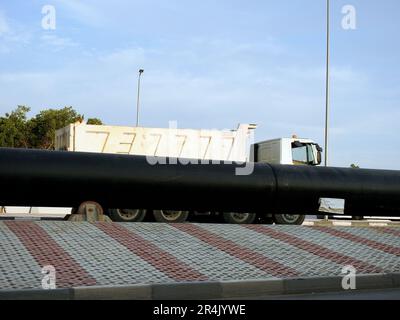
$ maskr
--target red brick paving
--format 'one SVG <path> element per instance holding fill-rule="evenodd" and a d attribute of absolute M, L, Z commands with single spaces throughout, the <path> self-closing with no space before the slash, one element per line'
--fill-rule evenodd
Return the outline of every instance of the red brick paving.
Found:
<path fill-rule="evenodd" d="M 334 236 L 354 242 L 369 246 L 374 249 L 400 257 L 400 248 L 392 246 L 388 244 L 380 243 L 380 242 L 364 238 L 353 234 L 333 228 L 319 227 L 314 227 L 314 229 L 327 233 Z"/>
<path fill-rule="evenodd" d="M 208 244 L 209 245 L 218 249 L 252 265 L 259 269 L 264 271 L 274 276 L 279 277 L 287 276 L 291 277 L 300 275 L 297 271 L 278 262 L 264 256 L 264 255 L 241 246 L 234 242 L 226 239 L 202 228 L 196 225 L 190 224 L 170 224 L 174 227 Z"/>
<path fill-rule="evenodd" d="M 162 272 L 175 281 L 205 281 L 209 279 L 206 276 L 195 270 L 185 263 L 179 260 L 172 255 L 162 250 L 152 243 L 132 231 L 127 229 L 120 225 L 113 223 L 114 224 L 106 223 L 96 223 L 95 226 L 124 246 L 130 251 L 144 260 L 160 271 Z"/>
<path fill-rule="evenodd" d="M 258 225 L 247 225 L 246 228 L 267 236 L 284 242 L 310 253 L 329 260 L 335 263 L 343 266 L 350 265 L 354 266 L 359 272 L 374 273 L 378 273 L 382 272 L 382 269 L 378 267 L 364 262 L 355 258 L 336 252 L 324 247 L 314 243 L 307 241 L 295 236 L 279 231 L 279 232 L 272 228 Z"/>
<path fill-rule="evenodd" d="M 381 232 L 397 236 L 398 237 L 400 237 L 400 230 L 397 230 L 393 228 L 377 228 L 376 230 L 380 232 Z"/>
<path fill-rule="evenodd" d="M 33 222 L 18 221 L 4 221 L 5 225 L 14 233 L 41 267 L 48 265 L 54 266 L 56 273 L 56 286 L 59 288 L 64 288 L 76 286 L 91 286 L 96 285 L 96 280 L 87 273 L 87 271 L 82 268 L 78 262 L 74 260 L 71 256 L 38 225 Z"/>

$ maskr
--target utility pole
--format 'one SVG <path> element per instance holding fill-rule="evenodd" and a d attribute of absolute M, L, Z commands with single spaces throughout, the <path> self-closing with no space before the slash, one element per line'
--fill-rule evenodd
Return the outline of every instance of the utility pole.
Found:
<path fill-rule="evenodd" d="M 327 12 L 326 43 L 326 99 L 325 122 L 325 154 L 324 156 L 325 166 L 329 166 L 329 156 L 328 152 L 329 142 L 329 118 L 330 96 L 330 79 L 329 75 L 330 53 L 330 0 L 327 0 Z"/>
<path fill-rule="evenodd" d="M 138 81 L 137 92 L 137 108 L 136 123 L 136 127 L 140 126 L 139 125 L 139 117 L 140 99 L 140 90 L 141 76 L 144 71 L 143 69 L 139 69 Z"/>
<path fill-rule="evenodd" d="M 326 23 L 327 21 L 326 30 L 326 103 L 325 108 L 326 106 L 325 113 L 325 133 L 324 164 L 326 168 L 329 164 L 328 152 L 329 142 L 329 113 L 330 91 L 330 80 L 329 76 L 330 54 L 330 0 L 327 0 L 326 5 Z M 329 216 L 325 214 L 324 219 L 325 221 L 329 220 Z"/>

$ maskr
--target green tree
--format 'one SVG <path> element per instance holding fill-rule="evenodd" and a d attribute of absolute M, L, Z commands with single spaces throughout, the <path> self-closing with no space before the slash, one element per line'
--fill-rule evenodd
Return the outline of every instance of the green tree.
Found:
<path fill-rule="evenodd" d="M 351 164 L 350 167 L 354 169 L 359 169 L 360 167 L 359 166 L 355 164 Z"/>
<path fill-rule="evenodd" d="M 83 122 L 84 116 L 78 113 L 71 107 L 65 107 L 61 109 L 47 109 L 42 111 L 31 119 L 27 120 L 27 114 L 31 109 L 25 106 L 18 106 L 15 110 L 10 113 L 6 113 L 3 117 L 0 117 L 0 147 L 25 148 L 54 149 L 55 137 L 55 131 L 77 121 Z M 101 125 L 102 121 L 97 118 L 92 118 L 88 120 L 88 124 L 94 124 Z"/>
<path fill-rule="evenodd" d="M 77 121 L 83 121 L 83 116 L 79 114 L 71 107 L 65 107 L 61 109 L 49 109 L 41 111 L 41 112 L 27 122 L 27 126 L 29 134 L 29 146 L 33 148 L 44 149 L 53 149 L 55 141 L 55 131 Z"/>
<path fill-rule="evenodd" d="M 87 120 L 87 124 L 90 125 L 103 125 L 103 123 L 100 119 L 96 118 L 90 118 Z"/>
<path fill-rule="evenodd" d="M 18 106 L 15 110 L 10 113 L 6 113 L 4 117 L 0 117 L 0 147 L 25 148 L 29 147 L 28 139 L 29 137 L 29 133 L 27 130 L 26 115 L 31 109 L 25 106 Z"/>

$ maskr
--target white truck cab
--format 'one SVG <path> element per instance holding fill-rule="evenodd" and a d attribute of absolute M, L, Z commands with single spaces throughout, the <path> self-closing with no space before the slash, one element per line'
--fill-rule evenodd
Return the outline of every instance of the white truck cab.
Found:
<path fill-rule="evenodd" d="M 255 144 L 252 149 L 252 156 L 255 162 L 290 165 L 307 165 L 316 166 L 321 164 L 321 156 L 322 148 L 312 140 L 308 139 L 300 139 L 295 136 L 291 138 L 282 138 L 264 141 Z"/>

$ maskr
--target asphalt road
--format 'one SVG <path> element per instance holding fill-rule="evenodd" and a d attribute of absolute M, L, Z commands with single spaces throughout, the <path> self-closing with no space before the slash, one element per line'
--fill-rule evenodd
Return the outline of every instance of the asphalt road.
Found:
<path fill-rule="evenodd" d="M 320 293 L 308 294 L 294 295 L 264 296 L 250 297 L 246 297 L 234 298 L 240 300 L 400 300 L 400 288 L 395 289 L 373 290 L 347 291 L 349 292 Z"/>

